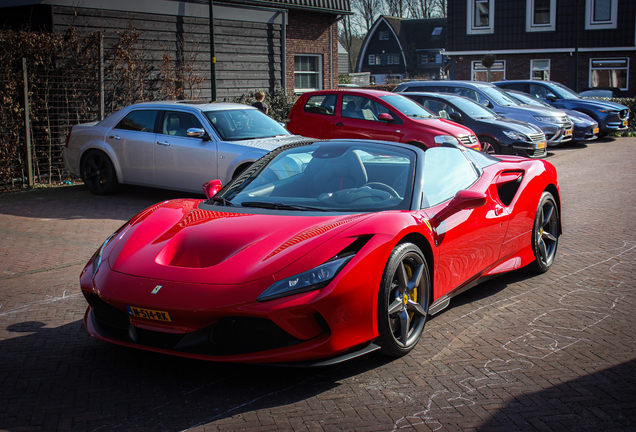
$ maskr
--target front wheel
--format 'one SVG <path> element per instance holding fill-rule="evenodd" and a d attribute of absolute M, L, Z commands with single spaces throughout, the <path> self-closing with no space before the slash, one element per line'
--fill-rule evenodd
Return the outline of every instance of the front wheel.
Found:
<path fill-rule="evenodd" d="M 489 154 L 501 154 L 501 148 L 499 144 L 494 140 L 490 138 L 481 138 L 480 140 L 482 148 L 482 152 Z"/>
<path fill-rule="evenodd" d="M 549 270 L 553 263 L 555 258 L 558 244 L 559 232 L 559 214 L 557 205 L 552 194 L 546 191 L 542 195 L 537 210 L 534 223 L 532 237 L 532 249 L 536 260 L 530 265 L 530 269 L 539 273 L 543 273 Z"/>
<path fill-rule="evenodd" d="M 377 342 L 381 349 L 382 354 L 393 357 L 403 356 L 412 350 L 420 339 L 424 329 L 428 313 L 430 289 L 430 281 L 428 267 L 421 251 L 417 246 L 411 243 L 401 243 L 392 251 L 384 271 L 379 292 L 378 311 L 378 329 L 379 337 Z"/>

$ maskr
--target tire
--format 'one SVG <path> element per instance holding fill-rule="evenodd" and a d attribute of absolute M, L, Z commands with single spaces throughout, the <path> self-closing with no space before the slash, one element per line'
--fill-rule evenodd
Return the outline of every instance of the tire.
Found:
<path fill-rule="evenodd" d="M 482 152 L 489 154 L 501 154 L 501 146 L 494 140 L 490 138 L 481 138 L 480 140 L 482 147 Z"/>
<path fill-rule="evenodd" d="M 377 340 L 381 354 L 392 357 L 400 357 L 410 352 L 418 342 L 423 332 L 427 319 L 430 295 L 430 279 L 427 263 L 420 249 L 412 243 L 401 243 L 392 251 L 384 271 L 379 292 L 378 311 L 377 310 L 379 336 Z"/>
<path fill-rule="evenodd" d="M 119 185 L 114 167 L 108 156 L 104 152 L 97 150 L 90 150 L 82 158 L 80 170 L 81 177 L 89 191 L 98 195 L 105 195 L 115 193 Z"/>
<path fill-rule="evenodd" d="M 552 194 L 546 191 L 542 195 L 537 210 L 533 226 L 532 241 L 532 248 L 535 260 L 529 267 L 533 271 L 539 273 L 544 273 L 548 271 L 553 264 L 556 254 L 559 236 L 559 219 L 558 208 Z"/>

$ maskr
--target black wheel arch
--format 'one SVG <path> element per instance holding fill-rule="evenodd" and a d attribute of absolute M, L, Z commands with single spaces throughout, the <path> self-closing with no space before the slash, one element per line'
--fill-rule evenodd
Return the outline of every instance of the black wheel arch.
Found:
<path fill-rule="evenodd" d="M 411 243 L 417 246 L 421 250 L 424 255 L 425 260 L 428 268 L 430 279 L 430 302 L 433 303 L 434 281 L 434 270 L 434 255 L 431 244 L 429 242 L 426 237 L 418 233 L 414 232 L 408 234 L 399 240 L 398 244 L 405 243 Z"/>

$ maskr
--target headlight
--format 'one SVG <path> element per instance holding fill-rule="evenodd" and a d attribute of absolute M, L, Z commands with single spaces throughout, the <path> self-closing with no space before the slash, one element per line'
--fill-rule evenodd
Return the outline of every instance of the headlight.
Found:
<path fill-rule="evenodd" d="M 521 133 L 516 132 L 512 131 L 504 130 L 503 132 L 508 138 L 520 141 L 524 141 L 529 142 L 531 141 L 527 136 Z"/>
<path fill-rule="evenodd" d="M 459 140 L 455 137 L 450 135 L 439 135 L 434 137 L 434 142 L 441 145 L 446 143 L 455 144 L 459 144 Z"/>
<path fill-rule="evenodd" d="M 559 118 L 555 117 L 538 116 L 534 116 L 534 118 L 538 121 L 546 123 L 560 124 L 563 123 Z"/>
<path fill-rule="evenodd" d="M 92 276 L 94 277 L 102 262 L 102 258 L 103 252 L 105 248 L 108 244 L 118 233 L 118 231 L 117 231 L 107 238 L 97 251 L 93 260 L 92 267 Z"/>
<path fill-rule="evenodd" d="M 260 302 L 271 300 L 324 287 L 332 280 L 349 261 L 354 255 L 350 255 L 345 257 L 333 260 L 307 271 L 276 282 L 261 294 L 257 299 Z"/>
<path fill-rule="evenodd" d="M 570 117 L 570 118 L 574 124 L 580 125 L 585 124 L 585 120 L 584 122 L 581 118 L 575 117 Z"/>

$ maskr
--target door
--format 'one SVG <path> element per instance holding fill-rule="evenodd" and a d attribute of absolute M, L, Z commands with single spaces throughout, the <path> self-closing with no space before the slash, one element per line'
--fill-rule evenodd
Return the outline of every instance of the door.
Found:
<path fill-rule="evenodd" d="M 202 192 L 202 185 L 209 180 L 217 178 L 217 142 L 213 140 L 207 140 L 187 136 L 187 130 L 191 128 L 205 129 L 200 119 L 194 113 L 172 110 L 164 113 L 156 139 L 154 156 L 156 185 L 160 187 L 198 192 Z"/>
<path fill-rule="evenodd" d="M 300 114 L 302 119 L 302 125 L 301 130 L 294 129 L 294 133 L 310 137 L 314 137 L 320 139 L 333 139 L 337 94 L 320 94 L 310 96 L 302 109 L 304 111 Z M 300 120 L 291 118 L 291 122 Z"/>
<path fill-rule="evenodd" d="M 447 206 L 450 199 L 460 190 L 468 189 L 486 194 L 486 204 L 478 208 L 461 210 L 441 222 L 436 228 L 436 239 L 439 250 L 438 268 L 435 277 L 435 298 L 441 296 L 471 280 L 496 262 L 499 258 L 503 241 L 506 233 L 509 217 L 507 210 L 490 195 L 490 185 L 479 181 L 479 173 L 461 150 L 454 148 L 435 147 L 426 151 L 424 164 L 424 194 L 431 208 L 427 212 L 432 215 L 438 213 Z"/>
<path fill-rule="evenodd" d="M 344 94 L 341 100 L 339 110 L 336 117 L 333 138 L 369 139 L 373 140 L 396 141 L 395 134 L 395 126 L 393 122 L 384 121 L 379 119 L 380 114 L 385 113 L 392 115 L 395 119 L 395 114 L 391 113 L 388 107 L 379 102 L 366 97 Z"/>
<path fill-rule="evenodd" d="M 155 182 L 154 159 L 154 152 L 156 144 L 155 124 L 159 110 L 138 109 L 130 112 L 106 135 L 106 142 L 115 151 L 122 175 L 122 182 L 141 185 L 154 186 Z"/>

